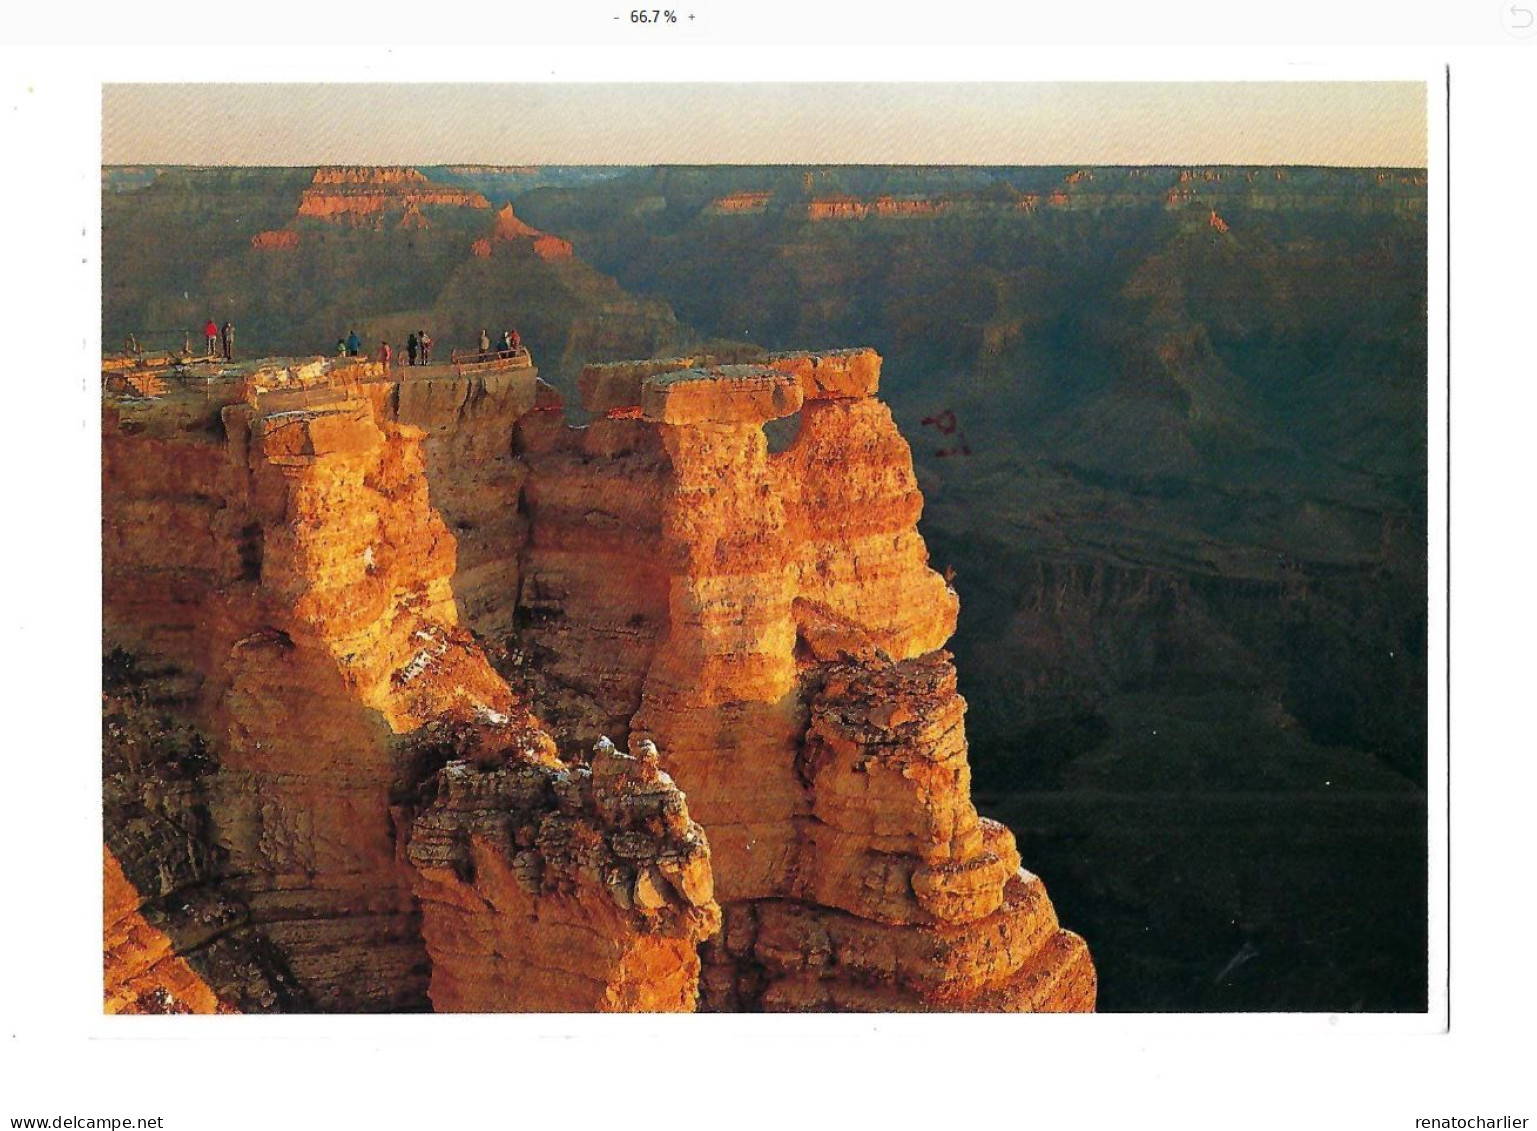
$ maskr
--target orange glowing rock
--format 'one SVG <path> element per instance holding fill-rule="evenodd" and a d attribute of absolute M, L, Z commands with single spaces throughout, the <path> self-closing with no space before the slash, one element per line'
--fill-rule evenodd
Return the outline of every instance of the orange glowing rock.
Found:
<path fill-rule="evenodd" d="M 478 193 L 432 182 L 418 170 L 410 168 L 369 167 L 323 167 L 316 170 L 311 183 L 301 194 L 298 216 L 305 218 L 357 226 L 379 226 L 387 214 L 400 212 L 405 226 L 421 226 L 426 222 L 419 211 L 422 206 L 486 209 L 490 204 Z"/>
<path fill-rule="evenodd" d="M 567 241 L 556 236 L 545 234 L 535 239 L 533 243 L 533 250 L 540 258 L 549 261 L 553 261 L 571 258 L 573 251 L 572 245 Z"/>
<path fill-rule="evenodd" d="M 593 422 L 568 428 L 558 399 L 531 369 L 431 378 L 327 361 L 240 368 L 195 387 L 171 382 L 153 396 L 108 393 L 103 412 L 104 635 L 116 645 L 188 675 L 188 709 L 214 748 L 206 802 L 225 874 L 240 885 L 251 925 L 315 1008 L 487 1010 L 1093 1009 L 1096 976 L 1083 941 L 1060 927 L 1039 879 L 1022 870 L 1012 834 L 972 806 L 962 701 L 948 653 L 960 600 L 928 563 L 910 449 L 876 394 L 881 359 L 871 349 L 771 355 L 761 366 L 719 366 L 701 357 L 589 366 L 578 383 Z M 763 424 L 789 416 L 799 423 L 788 448 L 771 452 Z M 181 979 L 173 948 L 148 963 L 159 980 Z"/>

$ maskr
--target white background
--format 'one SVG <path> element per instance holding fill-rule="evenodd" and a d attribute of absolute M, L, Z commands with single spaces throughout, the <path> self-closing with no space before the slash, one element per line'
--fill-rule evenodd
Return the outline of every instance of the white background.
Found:
<path fill-rule="evenodd" d="M 24 1115 L 164 1115 L 167 1128 L 622 1125 L 675 1126 L 894 1124 L 1410 1128 L 1418 1116 L 1537 1116 L 1528 1045 L 1534 994 L 1532 883 L 1534 632 L 1531 587 L 1533 384 L 1534 43 L 1505 36 L 1496 5 L 1289 5 L 1282 14 L 1201 4 L 988 9 L 978 6 L 675 5 L 701 25 L 637 29 L 604 5 L 531 11 L 471 4 L 425 10 L 376 5 L 337 15 L 295 4 L 222 10 L 138 5 L 83 15 L 64 5 L 10 21 L 5 33 L 45 42 L 0 48 L 0 232 L 0 327 L 8 344 L 0 374 L 0 519 L 3 814 L 0 818 L 0 1121 Z M 100 84 L 105 81 L 368 80 L 588 81 L 1193 79 L 1276 78 L 1432 78 L 1432 246 L 1444 236 L 1442 64 L 1451 64 L 1451 854 L 1438 853 L 1432 904 L 1450 866 L 1450 1019 L 1325 1017 L 371 1018 L 102 1019 L 100 1011 L 98 430 Z M 1431 505 L 1445 513 L 1445 369 L 1436 347 L 1447 294 L 1432 268 Z M 1432 522 L 1433 630 L 1444 623 L 1445 543 Z M 1433 737 L 1445 734 L 1439 661 L 1446 639 L 1432 635 Z"/>

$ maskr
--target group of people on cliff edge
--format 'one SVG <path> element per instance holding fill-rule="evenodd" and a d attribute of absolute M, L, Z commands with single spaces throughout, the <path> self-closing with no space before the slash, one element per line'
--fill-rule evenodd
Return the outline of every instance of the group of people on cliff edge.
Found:
<path fill-rule="evenodd" d="M 336 349 L 337 356 L 356 357 L 361 357 L 363 341 L 354 327 L 344 339 L 338 338 Z"/>
<path fill-rule="evenodd" d="M 504 330 L 494 350 L 488 332 L 483 327 L 479 334 L 478 351 L 480 361 L 511 357 L 523 350 L 522 340 L 517 328 Z M 408 335 L 406 343 L 406 365 L 414 366 L 431 364 L 434 341 L 424 328 Z M 363 340 L 355 329 L 351 329 L 346 337 L 337 339 L 336 354 L 343 357 L 362 357 Z M 398 363 L 395 352 L 387 339 L 381 339 L 376 357 L 377 361 L 387 366 Z M 233 325 L 226 324 L 226 329 L 231 335 L 226 346 L 226 358 L 232 346 Z M 208 327 L 210 335 L 210 355 L 212 357 L 214 326 L 211 320 Z"/>
<path fill-rule="evenodd" d="M 408 365 L 428 365 L 431 361 L 431 350 L 434 342 L 424 328 L 407 336 L 407 355 Z"/>
<path fill-rule="evenodd" d="M 227 361 L 233 360 L 234 338 L 235 329 L 232 321 L 227 321 L 220 327 L 211 317 L 205 325 L 204 330 L 207 346 L 207 358 L 212 359 L 220 357 Z"/>
<path fill-rule="evenodd" d="M 518 352 L 522 347 L 521 336 L 516 329 L 504 330 L 494 353 L 486 328 L 481 328 L 478 345 L 480 360 L 484 361 L 496 358 L 506 358 Z"/>

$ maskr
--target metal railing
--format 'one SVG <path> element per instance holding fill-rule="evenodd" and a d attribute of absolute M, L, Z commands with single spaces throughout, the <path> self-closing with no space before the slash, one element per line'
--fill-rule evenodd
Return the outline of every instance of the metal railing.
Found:
<path fill-rule="evenodd" d="M 206 337 L 202 330 L 178 329 L 154 329 L 131 332 L 123 339 L 121 352 L 126 356 L 141 357 L 153 354 L 163 354 L 180 357 L 193 361 L 207 359 L 222 360 L 222 336 L 218 339 L 212 354 L 208 353 Z"/>
<path fill-rule="evenodd" d="M 138 368 L 146 366 L 176 370 L 206 362 L 224 362 L 221 341 L 210 355 L 203 333 L 180 329 L 138 331 L 125 336 L 121 351 L 104 352 L 104 364 L 109 357 L 133 358 Z M 476 349 L 451 350 L 448 362 L 418 362 L 412 367 L 403 352 L 394 352 L 386 372 L 413 369 L 461 369 L 483 366 L 492 369 L 532 367 L 532 359 L 527 347 L 520 346 L 512 350 L 498 349 L 483 351 Z M 336 367 L 377 365 L 380 359 L 361 353 L 357 355 L 314 355 L 329 358 Z"/>

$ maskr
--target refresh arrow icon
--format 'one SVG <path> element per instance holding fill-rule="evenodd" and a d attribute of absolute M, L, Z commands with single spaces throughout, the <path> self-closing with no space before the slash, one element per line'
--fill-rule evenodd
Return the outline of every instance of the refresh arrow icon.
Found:
<path fill-rule="evenodd" d="M 1513 5 L 1510 7 L 1511 25 L 1512 30 L 1524 30 L 1534 26 L 1534 14 L 1531 9 L 1521 8 Z"/>

